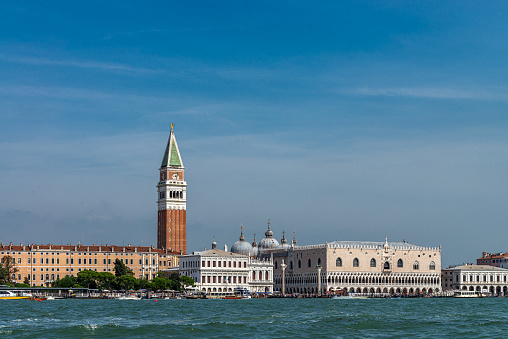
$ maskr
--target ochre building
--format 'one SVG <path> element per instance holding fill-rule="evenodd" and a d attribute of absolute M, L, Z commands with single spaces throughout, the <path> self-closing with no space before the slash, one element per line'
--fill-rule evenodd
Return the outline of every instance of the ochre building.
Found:
<path fill-rule="evenodd" d="M 0 244 L 0 257 L 11 256 L 19 271 L 12 276 L 12 282 L 17 283 L 23 283 L 26 277 L 32 286 L 51 286 L 51 282 L 69 275 L 76 275 L 83 270 L 92 270 L 98 272 L 109 272 L 114 273 L 114 263 L 116 259 L 120 260 L 133 271 L 135 277 L 151 279 L 156 276 L 158 271 L 178 266 L 178 257 L 172 253 L 152 247 L 132 246 L 93 245 L 89 246 L 81 245 L 22 245 L 17 246 Z"/>

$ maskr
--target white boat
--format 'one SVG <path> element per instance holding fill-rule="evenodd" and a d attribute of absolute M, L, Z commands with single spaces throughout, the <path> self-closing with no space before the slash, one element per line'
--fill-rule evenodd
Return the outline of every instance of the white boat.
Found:
<path fill-rule="evenodd" d="M 141 298 L 135 295 L 131 294 L 130 295 L 126 295 L 115 298 L 118 300 L 141 300 Z"/>
<path fill-rule="evenodd" d="M 461 291 L 455 291 L 454 293 L 454 297 L 457 298 L 477 298 L 481 296 L 478 292 L 474 291 L 465 291 L 459 290 Z"/>
<path fill-rule="evenodd" d="M 368 297 L 366 296 L 358 295 L 354 293 L 350 293 L 347 295 L 336 295 L 331 298 L 334 299 L 367 299 Z"/>
<path fill-rule="evenodd" d="M 19 295 L 11 291 L 5 290 L 1 290 L 0 293 L 0 300 L 13 300 L 26 299 L 30 299 L 30 294 L 28 293 L 22 293 L 22 295 Z"/>

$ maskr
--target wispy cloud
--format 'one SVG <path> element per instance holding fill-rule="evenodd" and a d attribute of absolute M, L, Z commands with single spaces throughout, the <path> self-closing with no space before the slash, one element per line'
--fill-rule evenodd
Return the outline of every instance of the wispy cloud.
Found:
<path fill-rule="evenodd" d="M 134 67 L 127 64 L 104 62 L 88 60 L 59 60 L 37 57 L 27 57 L 11 55 L 0 54 L 0 59 L 7 62 L 34 65 L 62 66 L 67 67 L 76 67 L 81 68 L 102 70 L 111 71 L 118 71 L 136 73 L 140 73 L 151 74 L 165 72 L 164 70 L 158 69 L 151 69 L 139 67 Z"/>
<path fill-rule="evenodd" d="M 465 99 L 476 100 L 504 100 L 508 99 L 506 95 L 504 94 L 482 90 L 466 90 L 441 87 L 404 87 L 382 88 L 360 87 L 362 88 L 348 89 L 343 89 L 336 91 L 343 94 L 363 96 L 376 96 L 399 97 L 429 98 L 438 99 L 442 99 L 461 100 Z"/>

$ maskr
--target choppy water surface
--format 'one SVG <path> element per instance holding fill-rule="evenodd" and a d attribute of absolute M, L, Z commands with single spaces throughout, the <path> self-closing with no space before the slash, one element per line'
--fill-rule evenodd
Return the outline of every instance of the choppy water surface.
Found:
<path fill-rule="evenodd" d="M 242 336 L 275 338 L 292 337 L 409 337 L 505 337 L 508 332 L 507 298 L 461 299 L 376 299 L 354 300 L 310 299 L 215 300 L 117 300 L 55 300 L 39 302 L 23 300 L 0 300 L 0 336 L 17 337 L 166 337 L 214 337 L 237 338 Z"/>

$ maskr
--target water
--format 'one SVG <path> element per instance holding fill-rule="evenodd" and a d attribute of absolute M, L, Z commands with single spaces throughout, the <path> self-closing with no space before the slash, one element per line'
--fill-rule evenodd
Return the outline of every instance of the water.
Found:
<path fill-rule="evenodd" d="M 508 303 L 508 298 L 452 299 L 421 298 L 417 299 L 372 299 L 360 300 L 303 299 L 203 300 L 105 300 L 53 300 L 40 302 L 24 300 L 0 300 L 0 336 L 49 338 L 92 337 L 206 337 L 239 338 L 248 336 L 253 338 L 318 337 L 334 338 L 405 337 L 505 337 L 508 332 L 508 316 L 505 310 Z"/>

